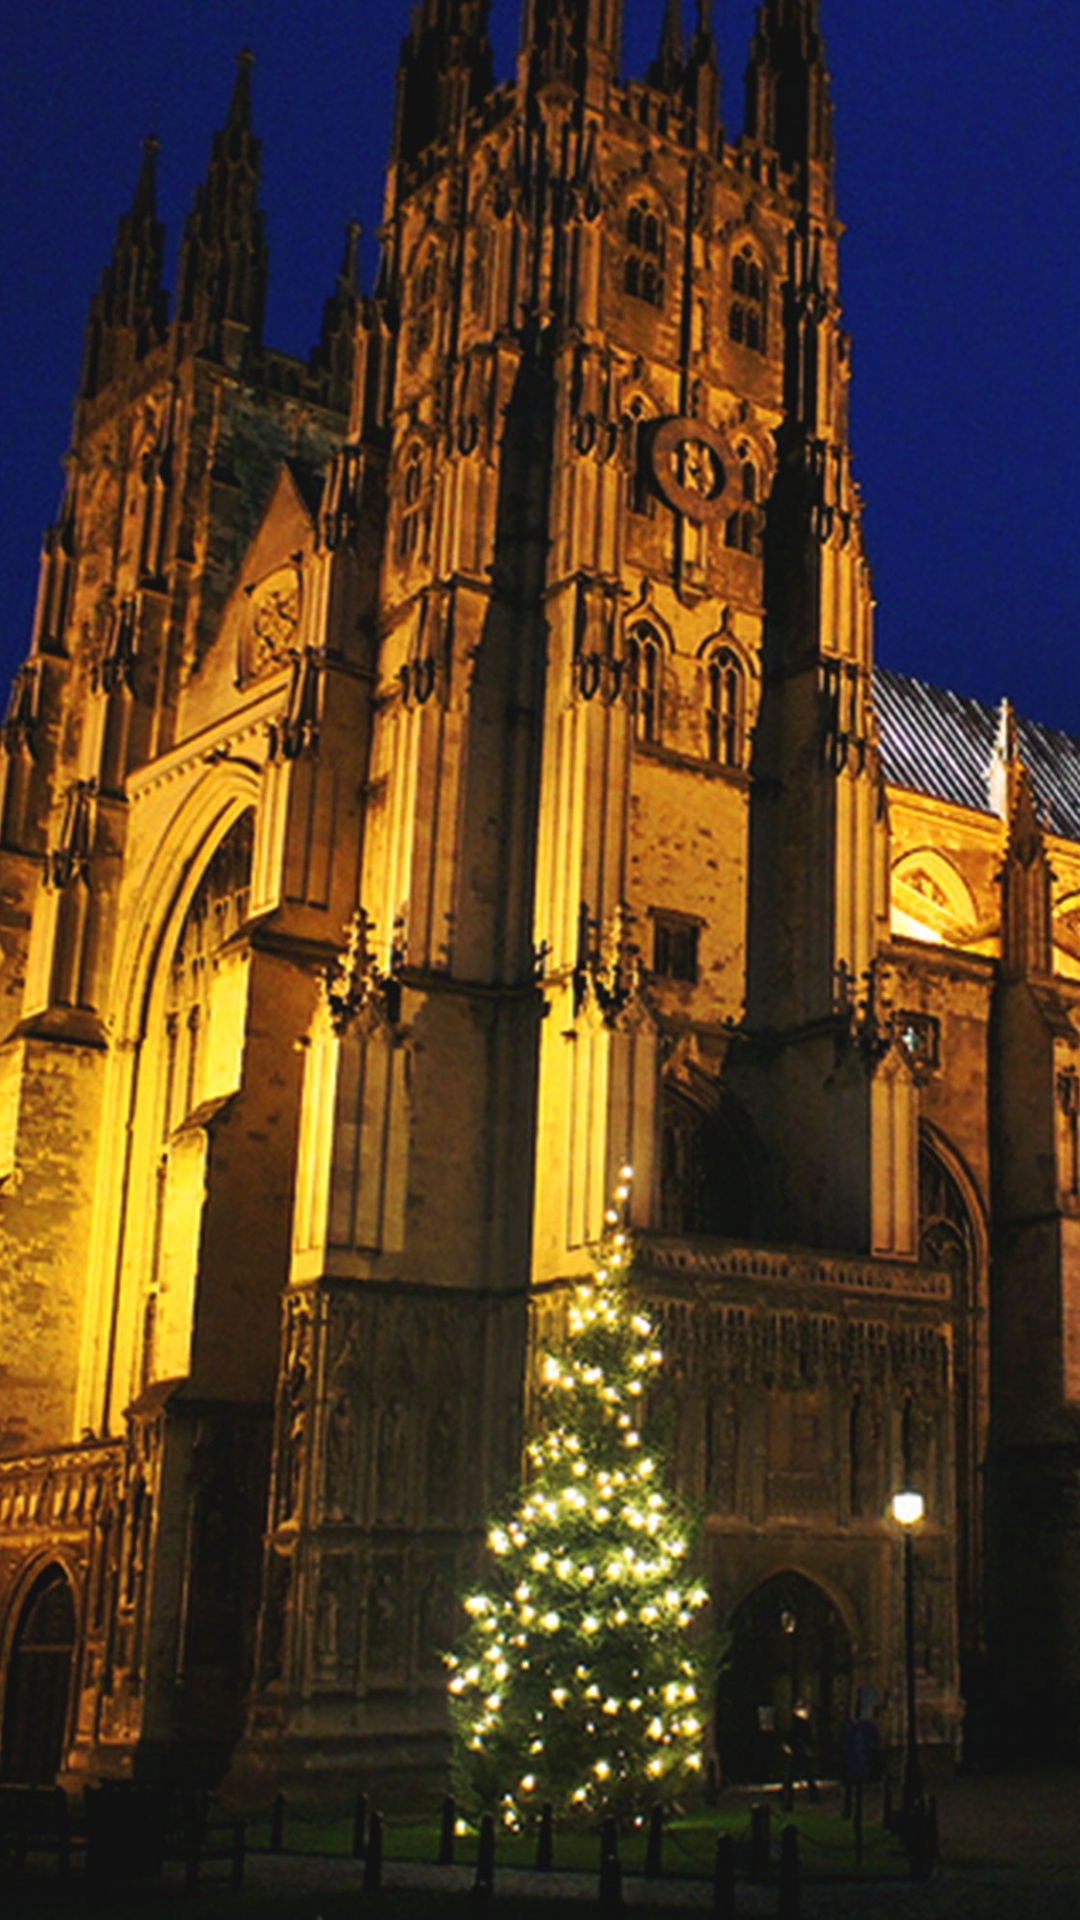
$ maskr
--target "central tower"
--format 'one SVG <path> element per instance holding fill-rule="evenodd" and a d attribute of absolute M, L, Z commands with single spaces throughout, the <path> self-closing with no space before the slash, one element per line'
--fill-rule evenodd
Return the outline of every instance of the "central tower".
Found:
<path fill-rule="evenodd" d="M 866 1251 L 872 1238 L 870 1068 L 856 1045 L 839 1082 L 821 1059 L 852 1027 L 850 994 L 872 963 L 881 821 L 869 691 L 869 590 L 847 448 L 848 347 L 840 326 L 830 113 L 815 0 L 764 0 L 747 71 L 747 132 L 726 142 L 708 0 L 699 0 L 689 40 L 675 0 L 658 17 L 658 52 L 644 83 L 620 79 L 620 0 L 528 0 L 515 80 L 494 84 L 484 0 L 421 0 L 403 47 L 378 288 L 363 310 L 348 459 L 386 471 L 356 916 L 309 1035 L 256 1679 L 243 1765 L 319 1768 L 439 1769 L 446 1749 L 440 1652 L 455 1635 L 454 1599 L 480 1546 L 485 1510 L 518 1467 L 529 1340 L 588 1261 L 615 1166 L 633 1161 L 638 1228 L 748 1234 L 774 1206 L 784 1235 Z M 804 1153 L 792 1180 L 756 1200 L 729 1140 L 735 1093 L 764 1146 Z M 822 1204 L 819 1180 L 839 1112 L 855 1168 L 841 1206 Z M 797 1127 L 810 1080 L 816 1085 L 812 1129 Z"/>

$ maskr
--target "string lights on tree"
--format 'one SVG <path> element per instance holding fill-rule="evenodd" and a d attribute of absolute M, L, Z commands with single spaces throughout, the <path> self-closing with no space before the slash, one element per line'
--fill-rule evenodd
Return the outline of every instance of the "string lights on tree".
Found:
<path fill-rule="evenodd" d="M 564 1347 L 541 1357 L 537 1425 L 527 1448 L 528 1480 L 509 1513 L 489 1530 L 490 1574 L 485 1585 L 467 1595 L 468 1628 L 458 1652 L 448 1658 L 460 1786 L 474 1804 L 498 1810 L 507 1825 L 521 1825 L 547 1800 L 563 1818 L 632 1817 L 658 1801 L 673 1798 L 702 1773 L 702 1647 L 688 1632 L 708 1595 L 691 1570 L 693 1532 L 666 1489 L 661 1447 L 649 1429 L 646 1399 L 663 1361 L 650 1316 L 634 1301 L 627 1280 L 632 1251 L 626 1222 L 633 1170 L 622 1168 L 593 1276 L 573 1290 Z"/>

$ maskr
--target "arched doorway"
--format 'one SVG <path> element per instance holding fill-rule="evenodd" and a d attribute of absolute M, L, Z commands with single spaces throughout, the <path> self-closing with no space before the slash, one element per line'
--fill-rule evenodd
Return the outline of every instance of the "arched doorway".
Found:
<path fill-rule="evenodd" d="M 6 1684 L 0 1758 L 0 1781 L 37 1785 L 52 1784 L 62 1763 L 75 1638 L 75 1611 L 70 1584 L 62 1568 L 52 1564 L 39 1575 L 23 1605 L 13 1641 Z"/>
<path fill-rule="evenodd" d="M 851 1705 L 851 1640 L 837 1606 L 819 1586 L 798 1572 L 786 1571 L 769 1579 L 751 1593 L 735 1611 L 730 1624 L 732 1638 L 728 1659 L 719 1681 L 717 1699 L 717 1747 L 724 1779 L 746 1782 L 783 1779 L 790 1749 L 795 1748 L 797 1778 L 808 1757 L 816 1774 L 836 1777 L 841 1767 L 844 1722 Z"/>

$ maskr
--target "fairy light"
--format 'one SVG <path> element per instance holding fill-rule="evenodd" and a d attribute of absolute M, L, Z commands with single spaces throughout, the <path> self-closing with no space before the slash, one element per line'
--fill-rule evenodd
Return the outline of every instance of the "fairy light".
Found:
<path fill-rule="evenodd" d="M 538 1363 L 539 1420 L 527 1446 L 530 1482 L 511 1514 L 489 1527 L 492 1568 L 485 1586 L 464 1600 L 468 1626 L 459 1652 L 448 1657 L 448 1687 L 464 1778 L 506 1826 L 518 1829 L 543 1798 L 582 1818 L 641 1810 L 701 1770 L 704 1723 L 697 1708 L 696 1659 L 683 1635 L 708 1601 L 703 1583 L 686 1578 L 687 1532 L 665 1489 L 662 1464 L 648 1445 L 648 1392 L 663 1362 L 654 1317 L 632 1301 L 632 1247 L 628 1224 L 634 1169 L 622 1165 L 605 1218 L 605 1242 L 591 1278 L 577 1286 L 567 1308 L 567 1340 Z"/>

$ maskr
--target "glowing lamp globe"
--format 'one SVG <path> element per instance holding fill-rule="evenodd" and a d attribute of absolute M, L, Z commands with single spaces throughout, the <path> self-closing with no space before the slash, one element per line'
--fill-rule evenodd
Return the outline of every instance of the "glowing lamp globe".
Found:
<path fill-rule="evenodd" d="M 890 1502 L 890 1512 L 894 1520 L 903 1528 L 910 1528 L 916 1525 L 922 1520 L 925 1509 L 924 1497 L 918 1492 L 908 1489 L 895 1493 Z"/>

